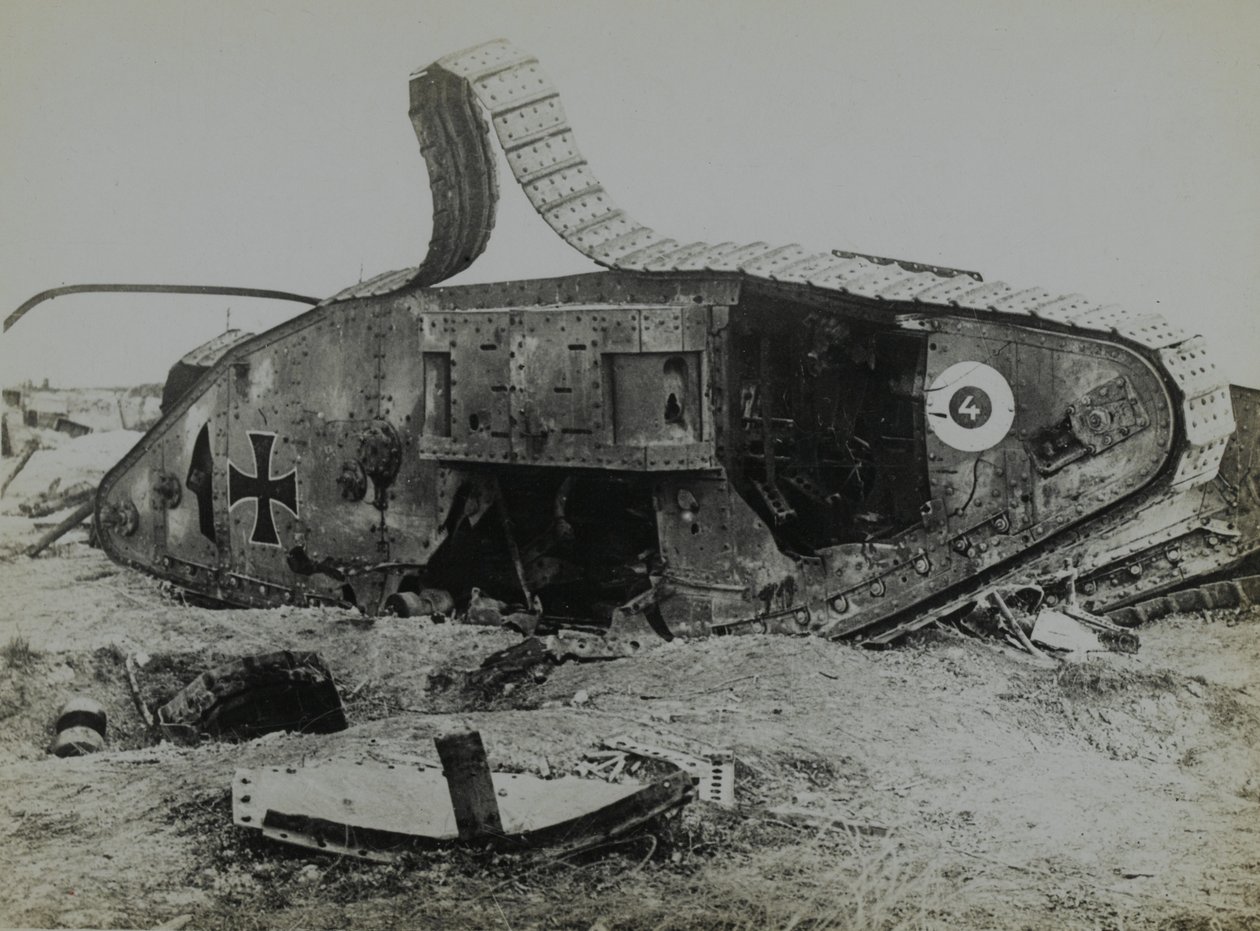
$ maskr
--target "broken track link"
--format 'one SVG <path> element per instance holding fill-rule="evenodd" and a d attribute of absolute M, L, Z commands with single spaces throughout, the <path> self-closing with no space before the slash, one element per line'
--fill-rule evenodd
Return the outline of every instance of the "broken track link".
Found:
<path fill-rule="evenodd" d="M 1109 618 L 1119 624 L 1126 626 L 1138 626 L 1173 614 L 1234 608 L 1243 608 L 1260 603 L 1260 575 L 1252 575 L 1237 579 L 1216 582 L 1171 593 L 1109 612 Z"/>

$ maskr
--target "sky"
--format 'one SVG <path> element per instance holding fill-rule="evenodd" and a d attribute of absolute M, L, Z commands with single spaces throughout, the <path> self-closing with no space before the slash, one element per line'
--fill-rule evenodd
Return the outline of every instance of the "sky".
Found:
<path fill-rule="evenodd" d="M 838 248 L 977 270 L 994 279 L 1158 311 L 1207 337 L 1230 381 L 1260 386 L 1260 4 L 1250 0 L 1056 0 L 1052 3 L 1008 0 L 831 0 L 415 2 L 241 2 L 5 0 L 0 6 L 0 316 L 43 289 L 82 282 L 217 284 L 279 289 L 323 297 L 382 271 L 419 264 L 430 234 L 428 181 L 407 114 L 409 73 L 452 51 L 501 36 L 536 54 L 560 90 L 583 152 L 615 199 L 635 217 L 680 240 L 796 242 L 819 251 Z M 178 356 L 231 325 L 257 331 L 280 323 L 301 306 L 230 298 L 73 296 L 42 305 L 0 338 L 0 384 L 47 377 L 54 385 L 120 386 L 161 380 Z M 501 163 L 500 219 L 487 253 L 452 283 L 550 276 L 595 270 L 537 218 Z"/>

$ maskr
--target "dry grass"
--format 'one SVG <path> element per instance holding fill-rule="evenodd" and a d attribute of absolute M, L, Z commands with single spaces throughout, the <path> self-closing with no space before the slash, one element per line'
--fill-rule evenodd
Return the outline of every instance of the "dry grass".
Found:
<path fill-rule="evenodd" d="M 32 648 L 28 639 L 16 633 L 9 640 L 0 650 L 0 656 L 3 656 L 7 668 L 23 671 L 28 670 L 35 662 L 39 658 L 39 654 Z"/>
<path fill-rule="evenodd" d="M 616 931 L 759 931 L 770 928 L 798 931 L 908 931 L 945 925 L 961 914 L 956 892 L 945 879 L 944 853 L 907 854 L 903 839 L 859 837 L 837 829 L 815 832 L 713 811 L 718 820 L 693 818 L 659 825 L 658 831 L 609 842 L 599 852 L 579 857 L 547 860 L 528 855 L 477 853 L 457 850 L 418 852 L 393 865 L 379 865 L 289 850 L 223 824 L 229 802 L 217 795 L 172 813 L 180 833 L 194 835 L 205 860 L 189 873 L 193 885 L 206 884 L 204 866 L 214 866 L 216 904 L 194 916 L 194 925 L 246 931 L 267 927 L 478 928 L 553 928 Z"/>
<path fill-rule="evenodd" d="M 711 856 L 647 862 L 640 849 L 590 864 L 531 875 L 518 882 L 487 889 L 466 888 L 466 895 L 477 901 L 485 921 L 502 926 L 494 917 L 501 906 L 513 927 L 607 928 L 611 931 L 759 931 L 770 928 L 800 931 L 908 931 L 940 925 L 951 904 L 941 865 L 909 859 L 897 841 L 886 840 L 872 847 L 866 841 L 833 833 L 801 837 L 796 844 L 753 850 L 725 849 Z M 463 900 L 454 915 L 432 901 L 413 915 L 423 925 L 470 919 Z"/>
<path fill-rule="evenodd" d="M 1166 669 L 1149 671 L 1129 669 L 1095 658 L 1079 663 L 1065 663 L 1055 670 L 1046 673 L 1061 693 L 1072 698 L 1083 698 L 1130 693 L 1150 695 L 1177 692 L 1182 686 L 1185 676 Z"/>
<path fill-rule="evenodd" d="M 800 845 L 766 852 L 737 865 L 708 869 L 703 886 L 667 890 L 672 913 L 662 921 L 642 926 L 674 930 L 718 927 L 751 931 L 764 928 L 805 929 L 812 931 L 902 931 L 935 926 L 947 896 L 939 864 L 910 861 L 894 840 L 869 849 L 854 841 L 838 845 L 833 836 L 817 838 Z"/>

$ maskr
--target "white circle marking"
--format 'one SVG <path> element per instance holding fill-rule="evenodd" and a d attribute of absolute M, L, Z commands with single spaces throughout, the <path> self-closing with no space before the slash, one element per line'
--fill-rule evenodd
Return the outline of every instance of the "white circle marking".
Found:
<path fill-rule="evenodd" d="M 933 433 L 948 446 L 964 452 L 977 452 L 989 449 L 1001 442 L 1013 425 L 1015 410 L 1013 393 L 1007 380 L 993 367 L 979 361 L 961 361 L 951 365 L 939 374 L 928 389 L 926 400 L 926 411 L 928 424 Z M 992 408 L 990 416 L 977 426 L 958 421 L 951 412 L 951 401 L 957 393 L 969 388 L 982 390 L 988 397 Z M 977 419 L 973 399 L 964 398 L 958 409 L 960 414 L 968 414 L 973 422 Z"/>

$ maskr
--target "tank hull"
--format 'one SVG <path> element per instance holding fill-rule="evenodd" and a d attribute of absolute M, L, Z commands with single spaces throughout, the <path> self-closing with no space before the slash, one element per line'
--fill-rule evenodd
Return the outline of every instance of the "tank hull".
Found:
<path fill-rule="evenodd" d="M 1074 582 L 1100 611 L 1235 563 L 1259 547 L 1254 482 L 1255 427 L 1235 432 L 1231 398 L 1199 339 L 1152 313 L 1099 305 L 1079 296 L 984 281 L 980 274 L 847 252 L 813 253 L 796 245 L 680 243 L 635 220 L 614 202 L 579 151 L 556 92 L 532 57 L 500 40 L 441 59 L 411 78 L 411 118 L 428 168 L 437 221 L 422 265 L 361 282 L 278 328 L 230 347 L 100 486 L 96 522 L 111 557 L 228 605 L 353 604 L 372 614 L 398 594 L 442 590 L 466 613 L 506 613 L 602 631 L 606 641 L 758 630 L 890 639 L 953 609 L 989 586 L 1036 583 L 1054 592 Z M 591 276 L 440 288 L 487 245 L 498 195 L 491 128 L 514 176 L 543 220 L 567 243 L 609 271 Z"/>

